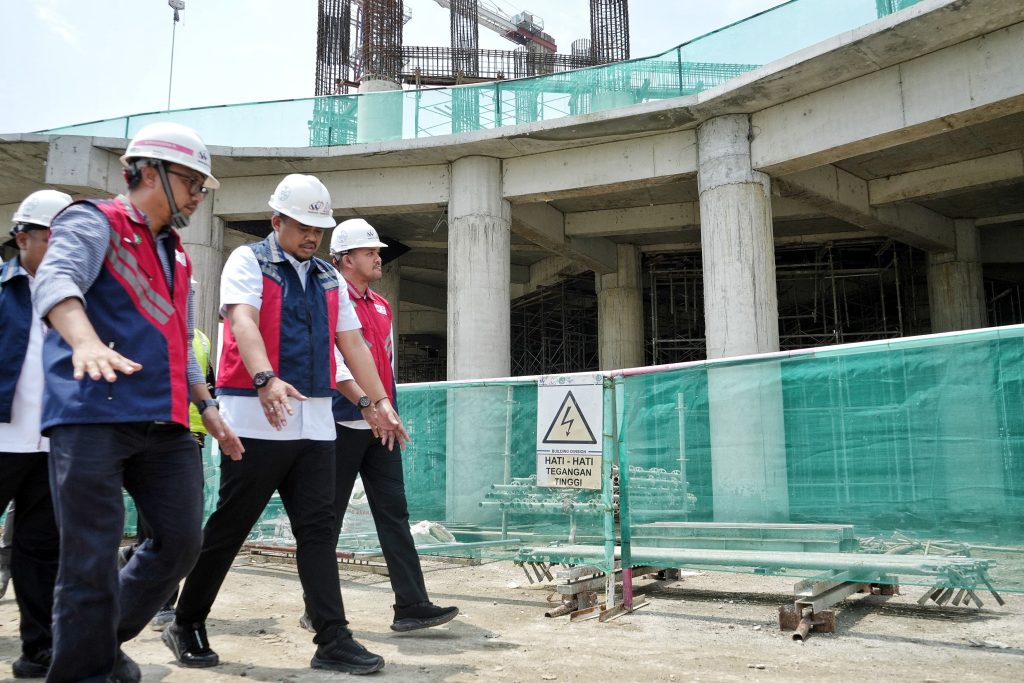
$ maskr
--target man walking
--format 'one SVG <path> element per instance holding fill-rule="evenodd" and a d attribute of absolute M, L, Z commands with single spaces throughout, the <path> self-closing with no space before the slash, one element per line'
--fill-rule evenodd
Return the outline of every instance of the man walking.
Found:
<path fill-rule="evenodd" d="M 42 351 L 44 327 L 32 312 L 31 292 L 35 287 L 36 273 L 48 246 L 50 224 L 54 216 L 73 201 L 68 194 L 52 190 L 41 190 L 31 194 L 22 202 L 13 216 L 14 226 L 12 232 L 19 254 L 0 268 L 0 437 L 0 511 L 12 501 L 16 501 L 17 515 L 8 514 L 7 525 L 11 534 L 9 566 L 16 585 L 16 598 L 20 614 L 21 656 L 11 664 L 15 678 L 44 677 L 49 669 L 52 643 L 51 620 L 54 585 L 58 568 L 59 542 L 48 478 L 48 440 L 39 433 L 43 387 Z"/>
<path fill-rule="evenodd" d="M 209 189 L 217 188 L 206 147 L 194 131 L 178 124 L 156 123 L 141 128 L 122 157 L 128 190 L 114 199 L 75 202 L 52 222 L 50 247 L 33 294 L 34 309 L 57 332 L 46 334 L 43 352 L 45 380 L 42 429 L 51 439 L 50 477 L 61 544 L 53 613 L 53 658 L 47 681 L 138 681 L 139 669 L 118 648 L 142 630 L 193 564 L 201 544 L 202 468 L 188 422 L 189 398 L 198 405 L 207 428 L 230 457 L 241 457 L 242 445 L 220 417 L 189 344 L 195 324 L 190 285 L 191 264 L 175 228 L 184 228 Z M 124 526 L 123 485 L 153 532 L 119 573 L 116 557 Z"/>
<path fill-rule="evenodd" d="M 246 453 L 244 461 L 222 460 L 218 506 L 206 524 L 200 558 L 184 584 L 177 606 L 175 622 L 164 630 L 163 639 L 183 667 L 209 667 L 220 663 L 208 640 L 204 624 L 237 552 L 275 490 L 279 492 L 296 539 L 298 572 L 314 628 L 316 648 L 311 667 L 364 675 L 382 669 L 385 661 L 356 642 L 348 629 L 339 587 L 334 529 L 334 427 L 330 401 L 335 391 L 335 345 L 341 352 L 357 378 L 380 404 L 373 429 L 402 430 L 359 331 L 359 324 L 332 265 L 314 256 L 326 229 L 334 227 L 330 195 L 322 183 L 314 176 L 293 174 L 283 179 L 270 199 L 272 232 L 264 241 L 236 248 L 225 265 L 221 282 L 221 312 L 225 319 L 224 342 L 218 368 L 217 392 L 226 419 L 241 437 Z"/>
<path fill-rule="evenodd" d="M 459 613 L 458 607 L 438 607 L 429 601 L 419 560 L 410 531 L 408 507 L 405 493 L 401 452 L 404 434 L 385 431 L 379 436 L 372 433 L 367 419 L 374 409 L 363 389 L 355 382 L 342 363 L 339 367 L 339 394 L 334 401 L 334 413 L 337 424 L 336 456 L 337 466 L 335 500 L 337 523 L 335 530 L 335 544 L 356 478 L 362 479 L 395 596 L 393 631 L 408 631 L 440 625 L 453 620 Z M 363 334 L 391 404 L 397 408 L 391 308 L 386 299 L 369 288 L 382 277 L 381 249 L 386 247 L 370 224 L 362 219 L 351 219 L 340 224 L 332 235 L 330 249 L 334 265 L 342 274 L 363 330 Z"/>

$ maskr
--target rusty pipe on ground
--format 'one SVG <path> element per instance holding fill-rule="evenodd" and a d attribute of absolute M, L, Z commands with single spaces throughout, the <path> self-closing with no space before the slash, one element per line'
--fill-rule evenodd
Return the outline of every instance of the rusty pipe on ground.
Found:
<path fill-rule="evenodd" d="M 803 609 L 801 613 L 801 619 L 792 636 L 792 640 L 797 641 L 805 641 L 809 634 L 809 633 L 813 626 L 813 611 L 809 607 Z"/>
<path fill-rule="evenodd" d="M 569 614 L 577 609 L 577 600 L 572 600 L 545 612 L 545 617 L 557 617 Z"/>

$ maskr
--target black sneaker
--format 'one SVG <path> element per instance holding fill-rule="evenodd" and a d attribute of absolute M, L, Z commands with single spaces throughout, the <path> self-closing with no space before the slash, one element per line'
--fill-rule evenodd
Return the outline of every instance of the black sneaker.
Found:
<path fill-rule="evenodd" d="M 121 650 L 119 650 L 116 657 L 113 669 L 110 675 L 107 679 L 107 683 L 139 683 L 141 680 L 141 671 L 138 665 Z"/>
<path fill-rule="evenodd" d="M 45 649 L 37 652 L 30 656 L 23 654 L 13 662 L 12 667 L 13 674 L 15 678 L 42 678 L 46 676 L 48 672 L 52 657 L 52 653 L 50 649 Z"/>
<path fill-rule="evenodd" d="M 163 631 L 161 637 L 163 641 L 173 653 L 178 663 L 185 667 L 196 668 L 204 668 L 216 666 L 219 662 L 219 656 L 209 646 L 204 623 L 197 623 L 186 626 L 182 626 L 177 623 L 170 623 Z"/>
<path fill-rule="evenodd" d="M 351 674 L 369 674 L 378 671 L 384 667 L 385 662 L 381 656 L 371 653 L 353 638 L 346 629 L 339 632 L 338 636 L 332 641 L 318 645 L 316 652 L 310 663 L 311 668 L 343 672 Z"/>
<path fill-rule="evenodd" d="M 402 608 L 394 607 L 395 614 L 391 629 L 395 631 L 402 632 L 427 628 L 444 624 L 454 619 L 459 613 L 459 609 L 455 607 L 439 607 L 430 602 L 425 602 Z"/>

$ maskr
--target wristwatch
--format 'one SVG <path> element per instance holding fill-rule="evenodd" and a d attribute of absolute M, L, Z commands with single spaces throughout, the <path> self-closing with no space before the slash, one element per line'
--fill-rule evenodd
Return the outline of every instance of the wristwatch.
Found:
<path fill-rule="evenodd" d="M 271 370 L 258 372 L 252 376 L 254 388 L 259 389 L 265 386 L 273 378 L 277 376 Z"/>
<path fill-rule="evenodd" d="M 219 409 L 219 401 L 216 399 L 205 399 L 200 401 L 196 404 L 197 410 L 201 416 L 205 410 L 210 407 L 215 407 Z"/>
<path fill-rule="evenodd" d="M 360 410 L 366 409 L 372 405 L 371 401 L 367 395 L 362 395 L 358 400 L 357 405 Z"/>

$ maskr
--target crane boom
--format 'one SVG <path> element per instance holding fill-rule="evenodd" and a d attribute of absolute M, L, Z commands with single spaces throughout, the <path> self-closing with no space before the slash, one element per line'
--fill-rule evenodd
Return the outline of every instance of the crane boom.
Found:
<path fill-rule="evenodd" d="M 522 12 L 514 17 L 509 17 L 496 7 L 488 7 L 478 2 L 478 23 L 511 41 L 521 45 L 527 45 L 534 43 L 553 53 L 557 51 L 557 46 L 551 36 L 544 32 L 542 20 L 528 12 Z M 446 9 L 451 9 L 451 0 L 434 0 L 437 4 Z"/>

